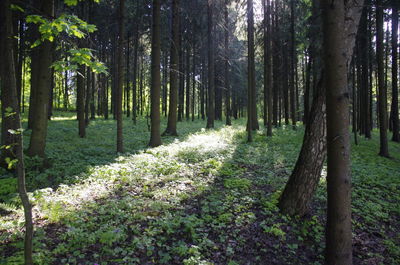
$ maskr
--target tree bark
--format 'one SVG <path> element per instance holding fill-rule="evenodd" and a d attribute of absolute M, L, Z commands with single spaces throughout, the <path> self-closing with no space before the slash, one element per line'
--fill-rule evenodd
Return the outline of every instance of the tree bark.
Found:
<path fill-rule="evenodd" d="M 207 38 L 208 60 L 208 100 L 207 123 L 206 129 L 214 128 L 215 108 L 215 100 L 214 96 L 215 90 L 215 75 L 214 71 L 215 67 L 214 56 L 214 47 L 213 40 L 214 36 L 213 31 L 213 16 L 214 0 L 208 0 L 207 12 L 208 16 L 207 33 Z"/>
<path fill-rule="evenodd" d="M 388 122 L 387 113 L 387 93 L 385 83 L 384 73 L 384 69 L 383 38 L 383 4 L 382 0 L 376 0 L 376 25 L 377 29 L 376 44 L 377 61 L 378 69 L 378 88 L 379 96 L 378 94 L 379 114 L 380 143 L 380 148 L 379 155 L 385 157 L 389 157 L 388 145 L 387 134 L 387 126 Z"/>
<path fill-rule="evenodd" d="M 170 90 L 168 116 L 167 128 L 162 135 L 172 135 L 177 136 L 177 109 L 178 101 L 179 77 L 178 70 L 179 72 L 179 49 L 180 51 L 179 42 L 179 0 L 172 0 L 172 39 L 170 55 Z"/>
<path fill-rule="evenodd" d="M 124 18 L 125 0 L 120 0 L 119 5 L 119 20 L 118 24 L 119 30 L 117 57 L 118 77 L 116 90 L 116 107 L 117 129 L 117 136 L 116 151 L 121 154 L 124 150 L 123 145 L 123 110 L 122 112 L 123 86 L 124 73 L 123 64 L 123 56 L 124 34 Z"/>
<path fill-rule="evenodd" d="M 160 72 L 160 5 L 161 7 L 160 0 L 153 0 L 153 15 L 152 32 L 151 55 L 151 135 L 150 139 L 149 146 L 156 147 L 162 144 L 161 140 L 160 129 L 160 91 L 161 87 Z"/>
<path fill-rule="evenodd" d="M 32 241 L 33 237 L 33 231 L 32 208 L 26 191 L 25 178 L 24 158 L 23 155 L 23 143 L 22 132 L 18 130 L 22 129 L 20 114 L 18 103 L 16 76 L 14 62 L 14 52 L 12 46 L 13 33 L 12 14 L 9 0 L 5 0 L 0 3 L 0 57 L 1 61 L 6 63 L 0 65 L 0 72 L 2 84 L 2 106 L 5 104 L 4 97 L 7 97 L 7 105 L 10 109 L 11 115 L 7 115 L 7 133 L 10 137 L 12 147 L 15 157 L 18 161 L 16 167 L 17 182 L 19 195 L 21 199 L 24 211 L 25 223 L 24 256 L 25 265 L 32 265 L 33 261 L 32 257 L 33 247 Z M 10 130 L 13 130 L 18 133 L 11 134 Z M 3 123 L 6 123 L 3 118 Z"/>
<path fill-rule="evenodd" d="M 309 114 L 302 146 L 297 162 L 291 175 L 279 200 L 279 208 L 283 213 L 291 215 L 303 215 L 307 212 L 309 203 L 314 194 L 320 178 L 322 168 L 326 155 L 326 151 L 325 104 L 325 87 L 323 84 L 323 70 L 319 67 L 320 74 L 315 74 L 319 77 L 315 85 L 315 91 L 311 109 Z M 352 0 L 347 2 L 345 7 L 346 13 L 346 20 L 344 24 L 346 64 L 348 66 L 352 55 L 355 41 L 355 37 L 359 22 L 363 5 L 363 1 Z M 320 16 L 318 10 L 320 10 L 315 0 L 313 9 L 314 11 L 313 15 L 314 19 Z M 314 61 L 321 57 L 320 51 L 316 50 L 313 54 Z M 317 29 L 321 26 L 321 22 L 315 22 L 315 32 L 321 32 Z"/>
<path fill-rule="evenodd" d="M 396 0 L 392 0 L 392 59 L 392 103 L 391 107 L 392 111 L 392 120 L 393 130 L 392 141 L 400 142 L 399 108 L 398 97 L 398 62 L 396 58 L 398 58 L 398 8 L 399 4 Z"/>
<path fill-rule="evenodd" d="M 326 0 L 322 3 L 323 36 L 324 65 L 325 71 L 326 99 L 327 107 L 326 111 L 327 127 L 327 182 L 328 202 L 326 232 L 326 264 L 331 264 L 352 265 L 352 242 L 351 219 L 351 187 L 349 113 L 348 109 L 349 105 L 349 95 L 347 81 L 346 49 L 344 39 L 344 34 L 343 30 L 345 21 L 344 1 L 339 1 L 333 2 Z"/>
<path fill-rule="evenodd" d="M 231 116 L 230 91 L 229 66 L 229 54 L 230 56 L 229 49 L 229 29 L 228 4 L 229 4 L 228 0 L 225 0 L 224 7 L 224 16 L 225 30 L 224 34 L 225 34 L 224 38 L 225 60 L 224 70 L 225 90 L 225 97 L 226 119 L 226 125 L 230 126 L 231 124 Z"/>
<path fill-rule="evenodd" d="M 30 156 L 34 156 L 45 157 L 45 151 L 48 120 L 48 108 L 51 84 L 51 67 L 54 44 L 47 40 L 40 45 L 38 52 L 38 57 L 33 57 L 38 60 L 38 67 L 37 86 L 34 91 L 36 94 L 36 100 L 33 106 L 33 116 L 35 120 L 32 126 L 32 132 L 29 147 L 26 153 Z M 43 0 L 41 3 L 40 10 L 46 15 L 53 18 L 54 12 L 54 0 Z"/>

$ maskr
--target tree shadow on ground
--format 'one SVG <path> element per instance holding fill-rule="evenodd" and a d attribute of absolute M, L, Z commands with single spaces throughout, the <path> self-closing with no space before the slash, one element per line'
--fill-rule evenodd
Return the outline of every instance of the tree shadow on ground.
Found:
<path fill-rule="evenodd" d="M 274 131 L 274 137 L 268 139 L 261 133 L 256 133 L 253 143 L 247 144 L 243 125 L 235 124 L 232 129 L 225 127 L 212 131 L 189 134 L 183 140 L 160 147 L 126 155 L 103 168 L 97 168 L 97 177 L 81 187 L 77 185 L 58 194 L 45 194 L 37 199 L 42 209 L 36 211 L 36 224 L 38 228 L 35 234 L 36 258 L 39 264 L 234 264 L 323 264 L 325 209 L 324 180 L 319 187 L 311 215 L 304 218 L 291 218 L 281 215 L 276 206 L 277 199 L 296 160 L 301 142 L 301 133 L 280 129 Z M 383 263 L 390 263 L 394 260 L 386 248 L 372 249 L 368 242 L 355 241 L 355 264 L 366 264 L 368 255 Z M 365 157 L 359 157 L 360 152 L 370 158 L 364 146 L 354 150 L 355 185 L 363 184 L 357 168 L 367 161 Z M 7 242 L 1 254 L 7 256 L 21 257 L 21 243 L 14 239 Z M 364 234 L 380 243 L 370 231 L 372 222 L 361 229 L 357 226 L 355 236 L 357 240 Z M 367 209 L 361 208 L 365 201 L 357 199 L 355 205 L 360 212 L 355 214 L 368 213 Z M 367 183 L 368 190 L 376 192 L 379 187 L 372 187 Z M 396 169 L 395 165 L 387 164 L 392 174 Z M 369 253 L 361 253 L 367 246 Z M 379 222 L 379 216 L 375 215 L 374 220 Z M 371 173 L 374 168 L 365 168 Z M 354 194 L 361 196 L 357 189 Z"/>

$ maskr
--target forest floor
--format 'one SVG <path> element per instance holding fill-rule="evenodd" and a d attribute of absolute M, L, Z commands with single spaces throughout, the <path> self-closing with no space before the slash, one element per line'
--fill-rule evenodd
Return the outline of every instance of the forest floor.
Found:
<path fill-rule="evenodd" d="M 92 121 L 87 129 L 87 139 L 80 139 L 77 134 L 77 123 L 72 113 L 57 113 L 49 125 L 47 152 L 48 158 L 45 163 L 37 158 L 26 158 L 28 184 L 34 207 L 35 230 L 34 243 L 36 264 L 216 264 L 324 264 L 324 232 L 326 205 L 326 173 L 325 169 L 309 214 L 302 218 L 291 218 L 279 213 L 276 203 L 298 156 L 304 130 L 301 125 L 296 132 L 288 128 L 274 129 L 272 138 L 267 138 L 261 130 L 254 137 L 254 143 L 246 144 L 245 120 L 234 121 L 233 127 L 227 127 L 217 121 L 215 130 L 205 131 L 203 121 L 178 123 L 179 137 L 163 137 L 164 145 L 157 148 L 147 148 L 149 134 L 145 119 L 139 120 L 136 126 L 126 118 L 124 132 L 125 154 L 115 154 L 115 121 L 98 119 Z M 376 132 L 371 140 L 360 139 L 358 146 L 352 146 L 354 264 L 400 264 L 400 145 L 390 142 L 389 147 L 392 159 L 378 157 L 379 138 Z M 23 264 L 23 218 L 19 200 L 16 194 L 16 180 L 0 170 L 0 264 Z M 26 131 L 25 144 L 29 139 L 30 131 Z"/>

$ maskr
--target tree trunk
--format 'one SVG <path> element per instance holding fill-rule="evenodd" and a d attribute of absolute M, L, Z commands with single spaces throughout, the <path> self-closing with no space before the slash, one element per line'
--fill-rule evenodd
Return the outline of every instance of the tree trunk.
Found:
<path fill-rule="evenodd" d="M 315 84 L 315 91 L 311 109 L 309 114 L 302 146 L 299 156 L 294 169 L 279 200 L 279 208 L 283 213 L 291 215 L 303 215 L 307 212 L 309 203 L 313 196 L 319 181 L 322 168 L 326 155 L 326 147 L 325 108 L 325 88 L 323 84 L 323 71 L 320 67 L 321 74 L 314 74 L 319 77 Z M 352 20 L 347 20 L 344 27 L 345 33 L 346 61 L 348 66 L 352 56 L 356 32 L 360 18 L 363 2 L 353 0 L 347 2 L 346 9 L 346 17 L 352 17 Z M 313 15 L 314 19 L 320 17 L 319 13 L 318 0 L 313 3 Z M 316 50 L 313 52 L 314 64 L 321 56 L 320 51 Z M 322 24 L 318 21 L 314 21 L 314 33 L 320 32 L 319 28 Z M 313 43 L 317 44 L 315 39 Z"/>
<path fill-rule="evenodd" d="M 33 106 L 33 116 L 35 121 L 32 125 L 32 132 L 30 140 L 30 144 L 27 153 L 30 156 L 36 156 L 45 157 L 45 149 L 47 132 L 48 118 L 48 108 L 51 85 L 51 67 L 54 44 L 47 40 L 41 44 L 38 50 L 38 56 L 33 57 L 38 60 L 37 64 L 39 68 L 36 79 L 36 88 L 33 90 L 36 95 L 36 100 Z M 45 14 L 51 18 L 54 14 L 54 0 L 43 0 L 41 3 L 40 10 Z"/>
<path fill-rule="evenodd" d="M 215 90 L 215 75 L 214 70 L 215 66 L 214 57 L 214 47 L 213 40 L 214 36 L 213 31 L 214 24 L 213 20 L 213 16 L 214 0 L 208 0 L 208 5 L 207 9 L 208 15 L 207 33 L 208 65 L 208 103 L 207 120 L 207 124 L 206 128 L 211 129 L 209 128 L 214 128 L 214 124 L 215 110 L 214 112 L 215 104 L 214 92 Z"/>
<path fill-rule="evenodd" d="M 132 119 L 134 123 L 135 125 L 136 123 L 138 106 L 137 101 L 137 82 L 138 76 L 137 72 L 138 66 L 138 55 L 139 39 L 139 35 L 138 22 L 136 22 L 135 29 L 134 53 L 133 70 L 133 82 L 132 101 L 133 99 L 132 106 Z"/>
<path fill-rule="evenodd" d="M 324 39 L 323 43 L 325 72 L 326 96 L 327 110 L 326 108 L 327 131 L 327 182 L 328 202 L 326 232 L 326 264 L 331 264 L 352 265 L 352 242 L 351 219 L 351 180 L 350 157 L 349 108 L 349 95 L 347 83 L 346 50 L 343 31 L 345 20 L 344 1 L 340 1 L 332 2 L 327 0 L 322 3 L 323 11 L 323 29 Z"/>
<path fill-rule="evenodd" d="M 186 72 L 185 70 L 186 76 L 185 75 L 186 79 L 185 102 L 185 117 L 188 122 L 190 118 L 190 82 L 190 47 L 188 44 L 186 52 L 186 66 L 185 64 Z"/>
<path fill-rule="evenodd" d="M 86 136 L 85 115 L 85 91 L 84 78 L 85 70 L 85 66 L 81 65 L 80 65 L 77 72 L 76 82 L 77 90 L 77 113 L 78 123 L 79 135 L 82 139 Z"/>
<path fill-rule="evenodd" d="M 398 55 L 398 7 L 399 4 L 396 0 L 392 0 L 392 58 L 392 103 L 391 107 L 392 111 L 392 118 L 393 132 L 392 141 L 400 142 L 399 114 L 398 91 L 398 65 L 397 61 Z"/>
<path fill-rule="evenodd" d="M 291 22 L 290 27 L 291 36 L 290 47 L 290 107 L 291 113 L 292 127 L 295 131 L 296 127 L 296 103 L 295 90 L 296 60 L 296 53 L 295 34 L 294 25 L 295 21 L 294 14 L 294 0 L 290 0 L 290 18 Z"/>
<path fill-rule="evenodd" d="M 229 4 L 228 0 L 225 0 L 224 7 L 225 30 L 224 34 L 225 34 L 224 38 L 225 60 L 224 70 L 225 88 L 225 96 L 226 118 L 226 125 L 230 126 L 231 124 L 231 117 L 230 94 L 230 90 L 229 67 L 229 54 L 230 56 L 229 49 L 229 29 L 228 4 Z"/>
<path fill-rule="evenodd" d="M 119 32 L 117 56 L 118 78 L 117 82 L 116 101 L 116 107 L 117 129 L 117 138 L 116 149 L 118 153 L 122 153 L 124 151 L 123 144 L 123 113 L 122 109 L 123 89 L 123 80 L 124 76 L 123 63 L 123 56 L 124 34 L 124 18 L 125 0 L 120 0 L 119 5 L 119 17 L 118 22 Z"/>
<path fill-rule="evenodd" d="M 379 118 L 380 140 L 380 150 L 379 155 L 385 157 L 389 157 L 388 145 L 387 136 L 387 126 L 388 122 L 387 115 L 387 93 L 385 83 L 384 73 L 384 69 L 383 38 L 383 5 L 382 0 L 376 0 L 376 25 L 377 29 L 376 44 L 377 61 L 378 69 L 378 88 L 379 96 L 378 100 L 379 106 Z"/>
<path fill-rule="evenodd" d="M 160 11 L 160 0 L 153 0 L 153 15 L 152 32 L 151 55 L 151 135 L 150 139 L 149 146 L 156 147 L 162 144 L 161 140 L 160 129 L 160 91 L 161 87 L 160 72 Z"/>
<path fill-rule="evenodd" d="M 2 122 L 7 124 L 7 134 L 9 134 L 11 140 L 10 144 L 13 145 L 13 150 L 18 161 L 16 167 L 17 182 L 19 195 L 21 199 L 24 211 L 25 223 L 24 256 L 25 265 L 32 265 L 33 261 L 32 257 L 33 247 L 32 241 L 33 237 L 33 231 L 32 208 L 26 191 L 24 162 L 23 151 L 23 139 L 21 130 L 22 128 L 20 117 L 20 113 L 18 103 L 16 76 L 14 62 L 14 52 L 12 46 L 13 33 L 12 14 L 9 0 L 5 0 L 0 3 L 0 53 L 1 61 L 6 63 L 0 65 L 0 73 L 2 84 L 2 107 L 7 102 L 7 105 L 11 110 L 12 115 L 7 115 L 6 122 L 3 118 Z M 10 130 L 14 130 L 16 133 L 11 134 Z M 5 97 L 7 97 L 7 101 L 4 101 Z"/>
<path fill-rule="evenodd" d="M 179 42 L 179 0 L 172 0 L 172 39 L 170 55 L 170 90 L 168 116 L 167 128 L 162 135 L 172 135 L 177 136 L 177 109 L 178 101 L 179 77 L 178 70 L 179 72 L 179 49 L 180 51 Z"/>

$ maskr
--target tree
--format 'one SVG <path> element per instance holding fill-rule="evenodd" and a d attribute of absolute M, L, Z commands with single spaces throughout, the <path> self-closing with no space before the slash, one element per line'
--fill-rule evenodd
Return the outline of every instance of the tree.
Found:
<path fill-rule="evenodd" d="M 247 22 L 248 52 L 248 89 L 249 91 L 248 96 L 249 96 L 247 104 L 248 104 L 248 111 L 250 112 L 251 122 L 249 120 L 247 126 L 252 130 L 258 130 L 259 126 L 257 116 L 256 90 L 255 77 L 255 57 L 254 52 L 255 54 L 254 47 L 254 19 L 253 0 L 247 0 Z"/>
<path fill-rule="evenodd" d="M 160 92 L 161 88 L 160 65 L 160 28 L 160 8 L 161 10 L 160 0 L 153 0 L 153 16 L 152 31 L 151 54 L 151 135 L 150 139 L 149 146 L 156 147 L 162 144 L 161 140 L 160 129 Z"/>
<path fill-rule="evenodd" d="M 209 128 L 214 128 L 215 110 L 215 99 L 213 95 L 215 94 L 215 76 L 214 69 L 215 71 L 214 53 L 214 47 L 213 40 L 214 36 L 213 31 L 214 24 L 213 22 L 213 18 L 214 0 L 208 0 L 207 11 L 207 18 L 208 16 L 207 24 L 207 39 L 208 61 L 208 101 L 207 120 L 207 124 L 206 128 L 211 129 Z"/>
<path fill-rule="evenodd" d="M 51 74 L 51 65 L 53 61 L 52 57 L 54 46 L 50 40 L 45 40 L 38 48 L 37 55 L 32 58 L 38 61 L 31 63 L 38 67 L 36 74 L 37 75 L 33 80 L 32 86 L 35 94 L 35 101 L 30 106 L 33 110 L 32 118 L 34 119 L 32 125 L 32 132 L 29 146 L 27 152 L 28 156 L 36 156 L 45 157 L 45 149 L 47 132 L 48 118 L 48 108 L 50 93 L 52 75 Z M 54 0 L 41 0 L 40 3 L 39 8 L 42 13 L 49 17 L 54 17 Z"/>
<path fill-rule="evenodd" d="M 257 128 L 258 121 L 254 120 L 256 102 L 255 98 L 255 66 L 254 59 L 255 61 L 254 50 L 254 23 L 253 4 L 253 0 L 247 0 L 247 27 L 248 49 L 248 80 L 247 87 L 248 91 L 247 106 L 248 117 L 247 124 L 248 138 L 248 142 L 252 142 L 252 130 Z M 253 123 L 257 122 L 257 124 Z"/>
<path fill-rule="evenodd" d="M 267 116 L 267 136 L 272 136 L 272 57 L 271 50 L 272 46 L 271 39 L 271 20 L 270 22 L 271 14 L 271 8 L 270 1 L 268 0 L 267 1 L 263 0 L 264 16 L 264 106 L 265 112 L 264 117 Z"/>
<path fill-rule="evenodd" d="M 172 39 L 170 55 L 170 91 L 168 116 L 168 120 L 167 127 L 163 134 L 164 135 L 177 135 L 177 111 L 178 101 L 179 77 L 179 43 L 179 0 L 172 0 Z"/>
<path fill-rule="evenodd" d="M 320 178 L 322 168 L 326 155 L 326 140 L 325 107 L 325 87 L 323 84 L 323 70 L 319 66 L 320 73 L 314 76 L 318 78 L 315 82 L 316 86 L 312 106 L 307 118 L 307 122 L 301 150 L 298 159 L 281 196 L 279 199 L 279 207 L 282 212 L 291 215 L 303 215 L 307 212 L 309 203 L 314 194 Z M 363 2 L 353 0 L 346 2 L 345 6 L 346 16 L 353 19 L 345 21 L 345 36 L 344 40 L 346 49 L 346 65 L 348 66 L 352 57 L 356 33 L 360 19 Z M 318 1 L 313 1 L 313 17 L 316 19 L 320 17 L 319 11 Z M 313 50 L 313 55 L 314 65 L 321 57 L 320 50 Z M 320 22 L 315 19 L 313 28 L 314 33 L 319 32 Z M 315 39 L 313 42 L 318 43 Z"/>
<path fill-rule="evenodd" d="M 7 118 L 7 133 L 11 141 L 10 144 L 17 160 L 16 165 L 16 169 L 18 192 L 21 199 L 24 211 L 25 223 L 24 258 L 26 265 L 33 264 L 32 254 L 33 244 L 32 246 L 33 231 L 32 208 L 26 191 L 25 178 L 25 170 L 24 166 L 23 147 L 22 128 L 18 103 L 17 86 L 14 63 L 13 38 L 13 28 L 11 7 L 9 0 L 5 0 L 0 3 L 0 55 L 2 63 L 0 67 L 1 84 L 2 92 L 2 104 L 4 104 L 4 94 L 7 94 L 9 112 Z"/>
<path fill-rule="evenodd" d="M 384 69 L 383 38 L 383 5 L 382 0 L 376 0 L 376 27 L 377 31 L 376 40 L 376 53 L 377 61 L 378 89 L 379 119 L 380 141 L 380 148 L 379 155 L 385 157 L 389 157 L 388 145 L 387 136 L 387 120 L 388 122 L 387 113 L 387 92 L 385 84 Z"/>
<path fill-rule="evenodd" d="M 393 132 L 392 141 L 400 142 L 400 134 L 399 115 L 398 92 L 398 62 L 396 58 L 398 58 L 398 16 L 399 18 L 398 11 L 398 1 L 392 0 L 392 106 L 391 104 L 392 116 Z"/>
<path fill-rule="evenodd" d="M 352 246 L 351 215 L 351 187 L 350 164 L 349 105 L 349 94 L 347 84 L 347 64 L 346 51 L 343 28 L 345 28 L 345 18 L 344 1 L 337 1 L 333 2 L 326 0 L 322 1 L 323 39 L 323 57 L 325 73 L 326 96 L 327 110 L 326 108 L 327 131 L 327 181 L 328 201 L 326 235 L 326 264 L 335 264 L 348 265 L 352 264 Z"/>
<path fill-rule="evenodd" d="M 123 80 L 124 76 L 123 63 L 123 56 L 124 34 L 124 12 L 125 0 L 120 0 L 119 5 L 119 17 L 118 21 L 119 33 L 117 53 L 118 74 L 117 87 L 116 103 L 117 133 L 117 152 L 122 153 L 123 151 L 123 114 L 122 109 L 123 87 Z"/>
<path fill-rule="evenodd" d="M 78 122 L 78 133 L 81 138 L 84 138 L 86 135 L 85 114 L 85 90 L 84 79 L 85 67 L 84 65 L 80 65 L 77 72 L 76 82 L 77 92 L 77 101 L 76 105 Z"/>
<path fill-rule="evenodd" d="M 225 90 L 225 96 L 226 118 L 226 125 L 230 126 L 231 124 L 231 116 L 230 91 L 229 68 L 229 55 L 230 57 L 229 50 L 229 26 L 228 7 L 229 1 L 225 0 L 224 7 L 224 19 L 225 25 L 224 38 L 225 60 L 224 70 Z"/>

